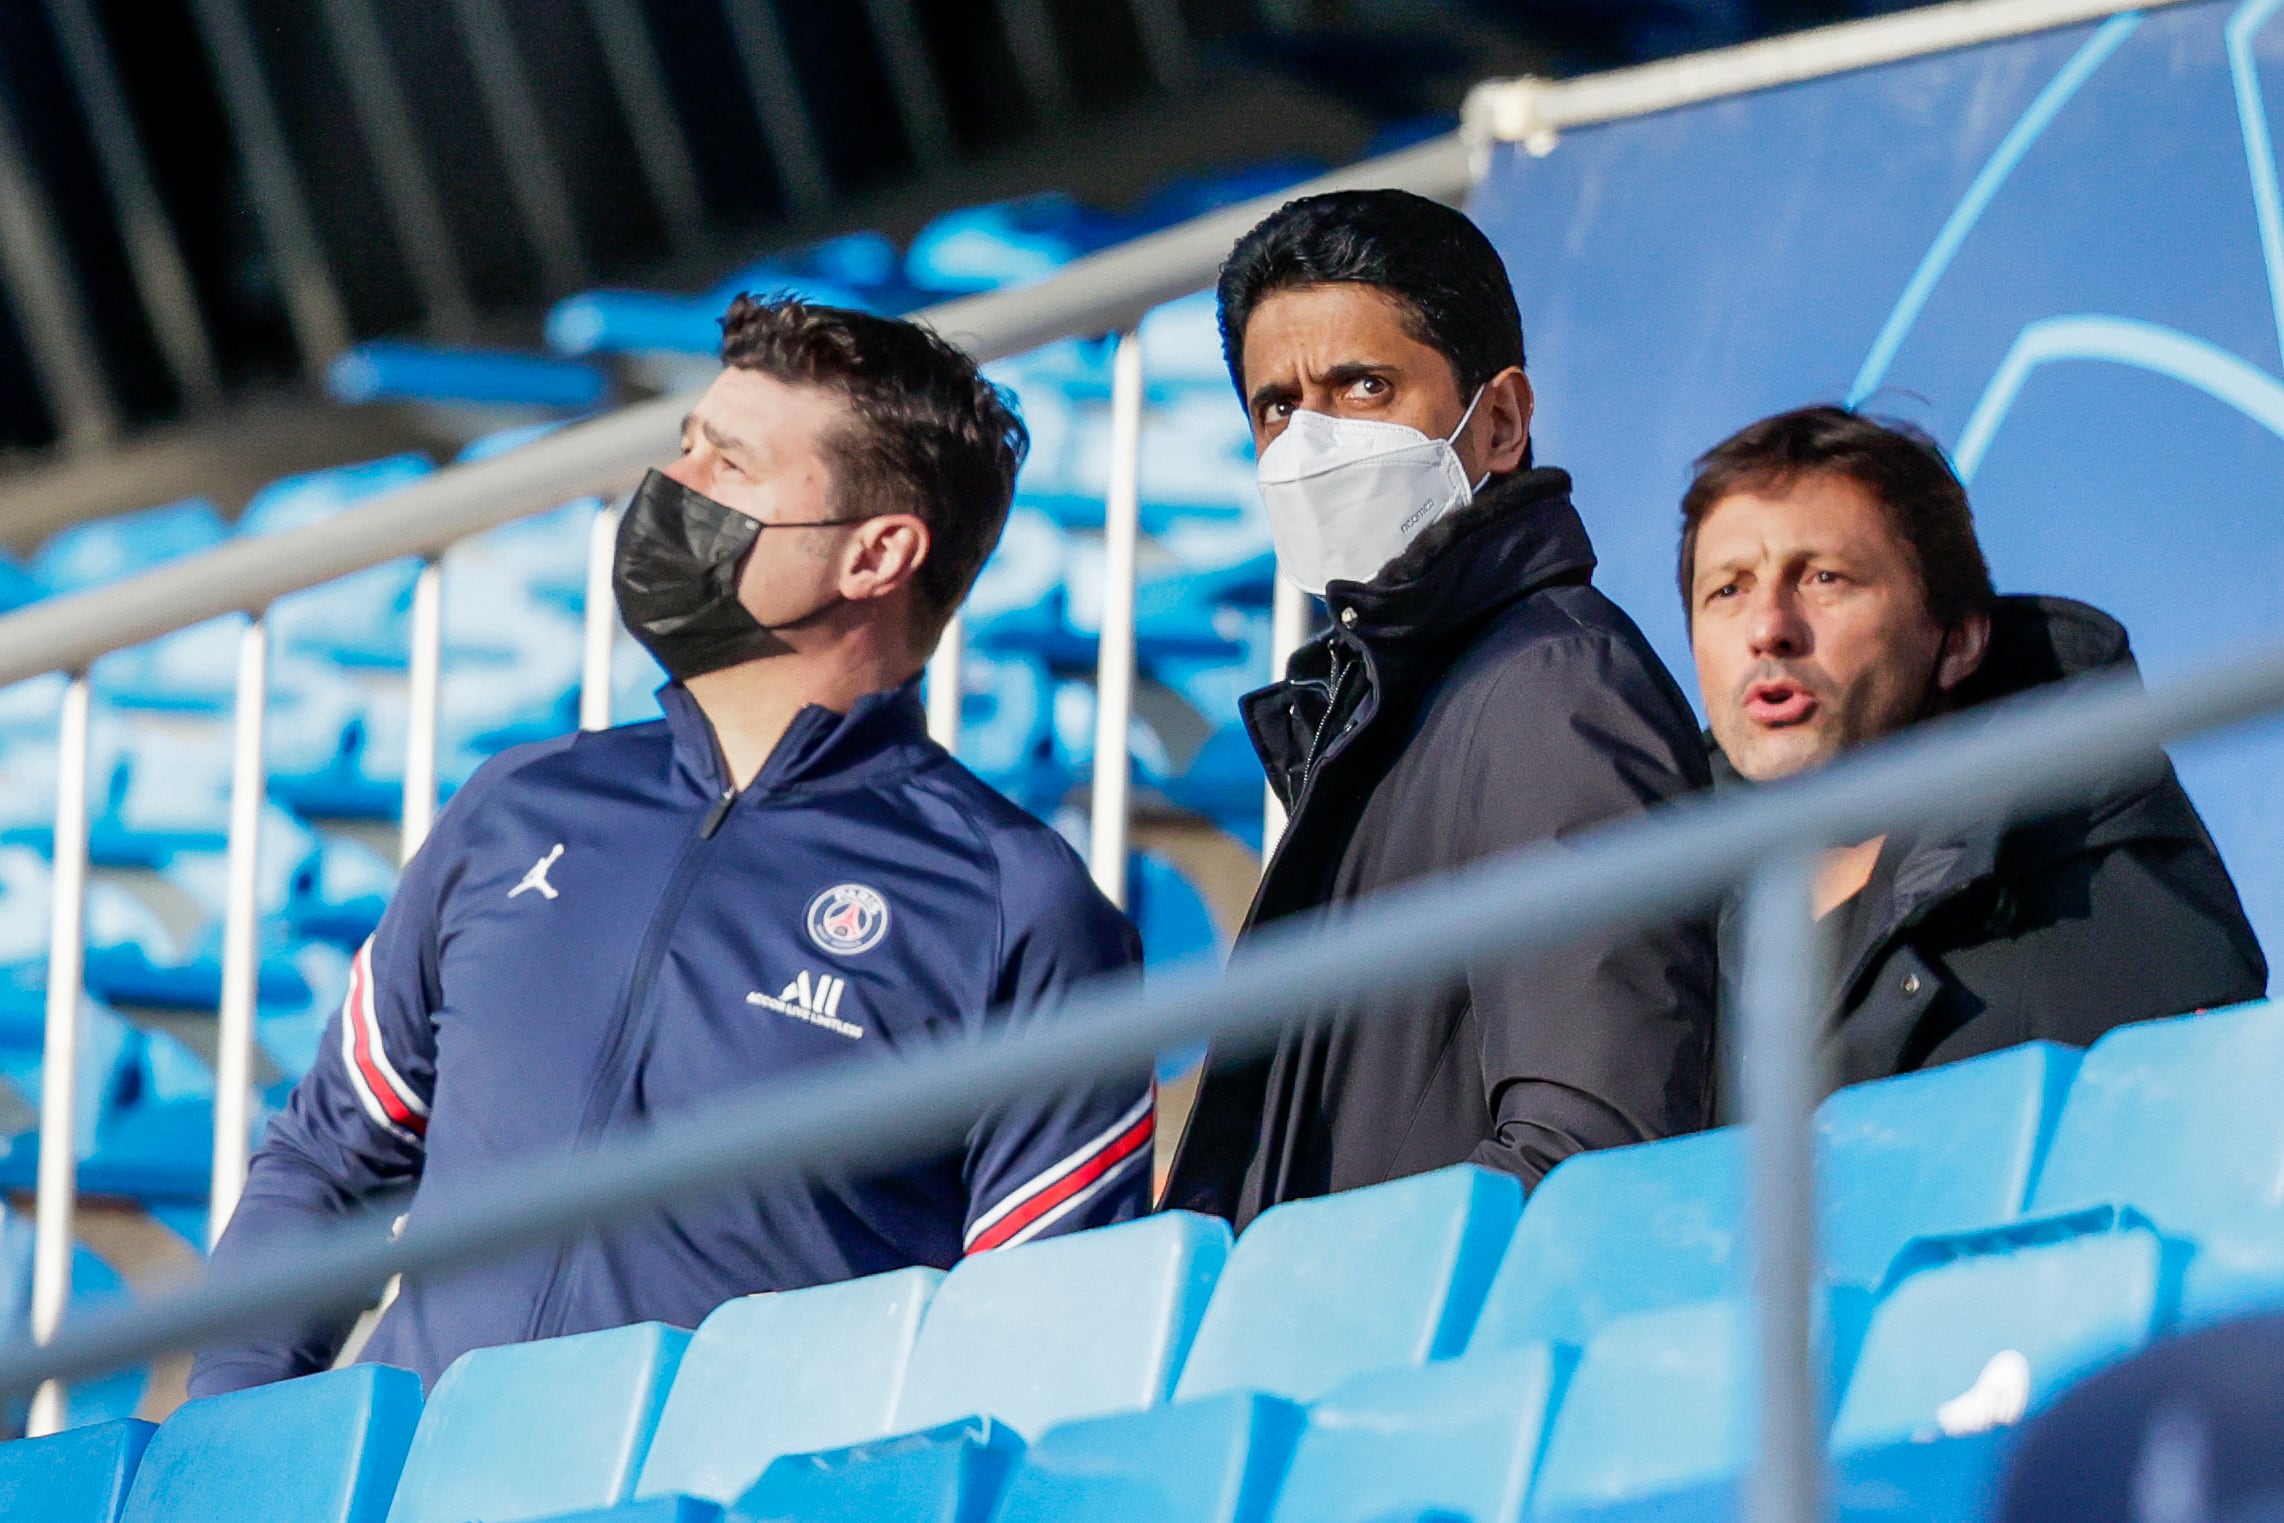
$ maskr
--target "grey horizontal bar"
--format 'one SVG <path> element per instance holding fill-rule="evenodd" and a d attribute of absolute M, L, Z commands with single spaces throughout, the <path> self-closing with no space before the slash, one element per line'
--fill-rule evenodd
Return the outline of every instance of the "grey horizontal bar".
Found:
<path fill-rule="evenodd" d="M 1681 107 L 2078 24 L 2131 11 L 2163 9 L 2189 0 L 1957 0 L 1826 26 L 1651 63 L 1557 81 L 1532 78 L 1487 82 L 1471 91 L 1463 111 L 1469 137 L 1482 141 L 1523 141 L 1569 128 L 1643 116 Z"/>
<path fill-rule="evenodd" d="M 0 1355 L 0 1391 L 27 1392 L 46 1379 L 72 1380 L 243 1331 L 358 1302 L 389 1275 L 438 1273 L 667 1204 L 829 1161 L 836 1168 L 886 1166 L 952 1140 L 973 1116 L 1022 1094 L 1092 1074 L 1145 1067 L 1154 1054 L 1206 1040 L 1264 1044 L 1279 1025 L 1338 996 L 1429 987 L 1474 961 L 1523 958 L 1596 928 L 1640 922 L 1701 904 L 1769 858 L 1905 826 L 1927 827 L 2034 811 L 2068 801 L 2165 742 L 2284 708 L 2284 644 L 2231 657 L 2145 693 L 2125 679 L 2091 680 L 1923 727 L 1814 776 L 1720 800 L 1698 799 L 1552 847 L 1534 848 L 1375 899 L 1334 927 L 1272 926 L 1223 974 L 1178 974 L 1139 994 L 1099 986 L 1077 994 L 1062 1019 L 944 1048 L 915 1060 L 755 1090 L 742 1098 L 575 1155 L 539 1158 L 494 1172 L 481 1189 L 429 1201 L 395 1242 L 314 1237 L 283 1262 L 224 1286 L 204 1279 L 187 1290 L 75 1325 L 45 1348 L 17 1344 Z"/>
<path fill-rule="evenodd" d="M 104 588 L 44 602 L 0 619 L 0 686 L 55 670 L 81 670 L 104 654 L 228 613 L 259 611 L 280 595 L 405 556 L 435 554 L 461 538 L 590 493 L 608 493 L 633 484 L 647 466 L 669 457 L 688 398 L 671 396 L 578 424 L 505 456 L 444 471 L 319 523 L 268 538 L 240 540 Z M 1294 190 L 1233 207 L 1086 258 L 1039 286 L 960 299 L 919 315 L 983 360 L 1005 357 L 1070 335 L 1117 331 L 1151 307 L 1209 285 L 1234 239 L 1291 195 L 1344 186 L 1394 186 L 1455 201 L 1468 189 L 1464 148 L 1455 135 L 1343 170 Z"/>

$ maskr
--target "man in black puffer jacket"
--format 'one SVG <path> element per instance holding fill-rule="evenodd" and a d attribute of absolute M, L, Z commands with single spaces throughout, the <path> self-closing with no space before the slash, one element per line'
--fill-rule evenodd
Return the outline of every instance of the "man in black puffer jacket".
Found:
<path fill-rule="evenodd" d="M 1995 597 L 1964 490 L 1937 448 L 1922 436 L 1829 406 L 1757 422 L 1706 454 L 1684 503 L 1680 578 L 1722 786 L 1776 782 L 1919 722 L 2090 673 L 2135 670 L 2126 630 L 2101 611 L 2063 598 Z M 1827 854 L 1817 882 L 1816 912 L 1828 922 L 1835 974 L 1826 1054 L 1832 1083 L 1875 1079 L 2040 1038 L 2084 1045 L 2117 1025 L 2260 997 L 2267 965 L 2213 842 L 2162 752 L 2112 776 L 2089 803 L 2024 823 L 1881 837 Z"/>
<path fill-rule="evenodd" d="M 1705 784 L 1708 767 L 1686 699 L 1632 621 L 1590 584 L 1595 557 L 1561 471 L 1530 468 L 1531 397 L 1514 294 L 1492 244 L 1459 213 L 1400 192 L 1345 192 L 1290 203 L 1238 243 L 1219 288 L 1228 362 L 1254 421 L 1264 496 L 1285 575 L 1326 599 L 1332 627 L 1294 656 L 1286 680 L 1245 700 L 1245 721 L 1291 819 L 1257 893 L 1247 928 L 1298 915 L 1337 918 L 1378 890 L 1646 810 Z M 1353 998 L 1287 1030 L 1269 1058 L 1212 1054 L 1166 1202 L 1245 1223 L 1271 1205 L 1473 1160 L 1535 1181 L 1571 1153 L 1699 1129 L 1709 1118 L 1714 970 L 1710 918 L 1595 936 L 1521 964 L 1485 964 L 1437 992 Z"/>

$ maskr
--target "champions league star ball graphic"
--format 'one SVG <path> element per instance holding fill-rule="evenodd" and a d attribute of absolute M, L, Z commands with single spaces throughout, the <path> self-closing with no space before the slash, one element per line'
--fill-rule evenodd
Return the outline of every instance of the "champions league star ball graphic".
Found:
<path fill-rule="evenodd" d="M 2209 0 L 2112 17 L 1601 125 L 1497 152 L 1468 209 L 1498 245 L 1517 286 L 1538 406 L 1533 429 L 1538 459 L 1568 469 L 1599 559 L 1594 581 L 1634 616 L 1687 689 L 1692 657 L 1674 585 L 1679 500 L 1695 456 L 1755 418 L 1813 403 L 1843 402 L 1922 426 L 1946 446 L 1966 483 L 1998 590 L 2077 597 L 2121 619 L 2153 683 L 2284 638 L 2284 202 L 2275 143 L 2284 126 L 2284 0 Z M 2284 733 L 2273 725 L 2178 746 L 2174 758 L 2268 947 L 2284 946 Z"/>
<path fill-rule="evenodd" d="M 890 918 L 887 902 L 876 890 L 861 884 L 844 883 L 823 891 L 810 903 L 806 915 L 806 930 L 815 944 L 830 955 L 853 956 L 869 951 L 884 938 Z"/>

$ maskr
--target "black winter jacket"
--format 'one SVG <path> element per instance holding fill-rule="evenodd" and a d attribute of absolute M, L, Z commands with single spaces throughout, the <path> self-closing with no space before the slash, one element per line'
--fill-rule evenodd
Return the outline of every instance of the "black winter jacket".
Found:
<path fill-rule="evenodd" d="M 1589 584 L 1595 557 L 1560 470 L 1534 470 L 1503 480 L 1426 534 L 1368 585 L 1335 581 L 1327 596 L 1332 628 L 1293 656 L 1286 680 L 1245 699 L 1245 722 L 1291 820 L 1259 887 L 1246 928 L 1305 913 L 1337 918 L 1373 892 L 1647 809 L 1706 784 L 1710 773 L 1688 702 L 1631 620 Z M 1174 1168 L 1167 1204 L 1247 1222 L 1268 1206 L 1473 1160 L 1535 1180 L 1570 1153 L 1697 1129 L 1708 1122 L 1715 980 L 1711 914 L 1699 920 L 1593 939 L 1522 965 L 1484 966 L 1439 992 L 1353 998 L 1286 1032 L 1269 1058 L 1211 1056 Z"/>
<path fill-rule="evenodd" d="M 1876 1079 L 2041 1038 L 2083 1046 L 2117 1025 L 2257 998 L 2267 988 L 2266 962 L 2215 846 L 2167 760 L 2160 754 L 2113 780 L 2090 804 L 2018 826 L 1952 830 L 1924 840 L 1891 835 L 1864 891 L 1833 912 L 1835 984 L 1827 1075 L 1835 1085 Z M 2097 670 L 2135 669 L 2125 629 L 2090 606 L 2060 598 L 2010 597 L 1999 600 L 1987 659 L 1959 696 L 1968 707 Z M 1734 775 L 1717 762 L 1725 789 Z"/>

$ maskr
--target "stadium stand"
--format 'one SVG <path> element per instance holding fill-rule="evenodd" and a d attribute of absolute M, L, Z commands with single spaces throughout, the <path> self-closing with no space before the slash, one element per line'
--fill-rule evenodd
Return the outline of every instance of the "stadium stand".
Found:
<path fill-rule="evenodd" d="M 381 1523 L 927 1518 L 956 1523 L 1341 1523 L 1734 1518 L 1756 1447 L 1744 1129 L 1729 1128 L 1566 1161 L 1528 1200 L 1510 1178 L 1466 1167 L 1270 1211 L 1233 1245 L 1220 1224 L 1174 1213 L 962 1262 L 725 1304 L 694 1331 L 638 1326 L 468 1354 L 424 1398 L 409 1375 L 366 1365 L 182 1406 L 157 1427 L 137 1421 L 150 1371 L 75 1386 L 65 1433 L 0 1445 L 0 1517 L 139 1523 L 243 1516 Z M 2045 1043 L 1833 1094 L 1818 1111 L 1826 1442 L 1839 1517 L 1968 1522 L 1989 1516 L 2015 1428 L 2079 1378 L 2169 1333 L 2284 1304 L 2283 1011 L 2264 1004 L 2121 1029 L 2084 1054 Z M 79 1188 L 134 1199 L 191 1242 L 204 1242 L 215 1101 L 203 1016 L 219 1003 L 236 621 L 214 621 L 97 664 L 89 949 L 77 1068 Z M 403 561 L 288 596 L 274 607 L 256 1024 L 267 1105 L 302 1071 L 394 882 L 417 565 Z M 949 213 L 903 250 L 869 233 L 771 256 L 698 293 L 593 289 L 553 308 L 544 356 L 386 342 L 350 350 L 331 373 L 338 396 L 533 406 L 551 421 L 483 434 L 461 459 L 495 458 L 706 354 L 726 294 L 761 287 L 901 312 L 945 294 L 1021 288 L 1085 255 L 1305 175 L 1287 163 L 1172 187 L 1123 217 L 1052 195 Z M 1128 741 L 1145 808 L 1262 844 L 1260 780 L 1234 702 L 1270 669 L 1273 568 L 1207 299 L 1159 305 L 1139 327 L 1148 378 L 1136 630 L 1141 691 Z M 1031 423 L 1035 447 L 1003 545 L 968 607 L 958 749 L 995 786 L 1077 835 L 1072 793 L 1092 768 L 1111 346 L 1074 338 L 992 366 Z M 577 725 L 592 499 L 459 544 L 445 559 L 441 788 L 505 746 Z M 0 1153 L 0 1186 L 34 1186 L 60 681 L 0 692 L 0 1073 L 22 1101 Z M 436 470 L 426 455 L 397 455 L 276 481 L 233 523 L 195 499 L 71 530 L 0 574 L 0 608 L 31 605 L 222 546 L 321 522 Z M 1220 938 L 1204 886 L 1164 851 L 1135 852 L 1127 890 L 1154 967 L 1210 955 Z M 29 1228 L 0 1211 L 0 1315 L 26 1326 L 32 1269 Z M 623 639 L 613 661 L 611 717 L 647 716 L 655 673 Z M 124 1297 L 119 1278 L 83 1246 L 74 1260 L 74 1318 Z"/>
<path fill-rule="evenodd" d="M 368 1365 L 188 1404 L 161 1426 L 111 1423 L 0 1447 L 0 1494 L 54 1499 L 42 1519 L 224 1518 L 256 1477 L 275 1517 L 420 1523 L 572 1517 L 620 1520 L 913 1518 L 1091 1523 L 1359 1523 L 1401 1517 L 1694 1519 L 1730 1516 L 1751 1450 L 1749 1303 L 1733 1294 L 1610 1311 L 1581 1337 L 1532 1335 L 1496 1291 L 1548 1266 L 1547 1247 L 1578 1206 L 1551 1187 L 1520 1208 L 1512 1179 L 1464 1166 L 1360 1192 L 1274 1207 L 1227 1259 L 1222 1227 L 1176 1213 L 970 1259 L 949 1277 L 918 1270 L 730 1303 L 692 1335 L 643 1326 L 471 1353 L 452 1366 L 422 1410 L 412 1377 Z M 1824 1108 L 1830 1200 L 1853 1211 L 1899 1203 L 1888 1149 L 1844 1146 L 1874 1119 L 1943 1149 L 1969 1095 L 1993 1134 L 2032 1139 L 1972 1227 L 1945 1191 L 1930 1233 L 1894 1232 L 1891 1260 L 1859 1285 L 1864 1260 L 1828 1254 L 1829 1430 L 1841 1517 L 1967 1520 L 1986 1516 L 2014 1426 L 2072 1384 L 2180 1324 L 2180 1292 L 2213 1242 L 2278 1227 L 2275 1203 L 2241 1196 L 2197 1226 L 2179 1215 L 2162 1231 L 2129 1207 L 2019 1208 L 2029 1178 L 2055 1178 L 2061 1199 L 2185 1198 L 2284 1169 L 2284 1144 L 2222 1164 L 2186 1150 L 2147 1167 L 2111 1151 L 2073 1162 L 2068 1118 L 2041 1148 L 2050 1100 L 2086 1128 L 2115 1118 L 2120 1075 L 2188 1074 L 2210 1064 L 2252 1074 L 2284 1038 L 2284 1009 L 2264 1004 L 2123 1028 L 2092 1048 L 2065 1093 L 2048 1093 L 2071 1053 L 2033 1047 L 1839 1092 Z M 1563 1166 L 1621 1181 L 1658 1180 L 1678 1198 L 1706 1174 L 1674 1144 L 1656 1142 Z M 2201 1089 L 2155 1085 L 2134 1101 L 2143 1133 L 2193 1134 L 2210 1109 Z M 2284 1301 L 2284 1267 L 2269 1266 L 2264 1291 Z M 1733 1146 L 1731 1129 L 1694 1141 Z"/>

